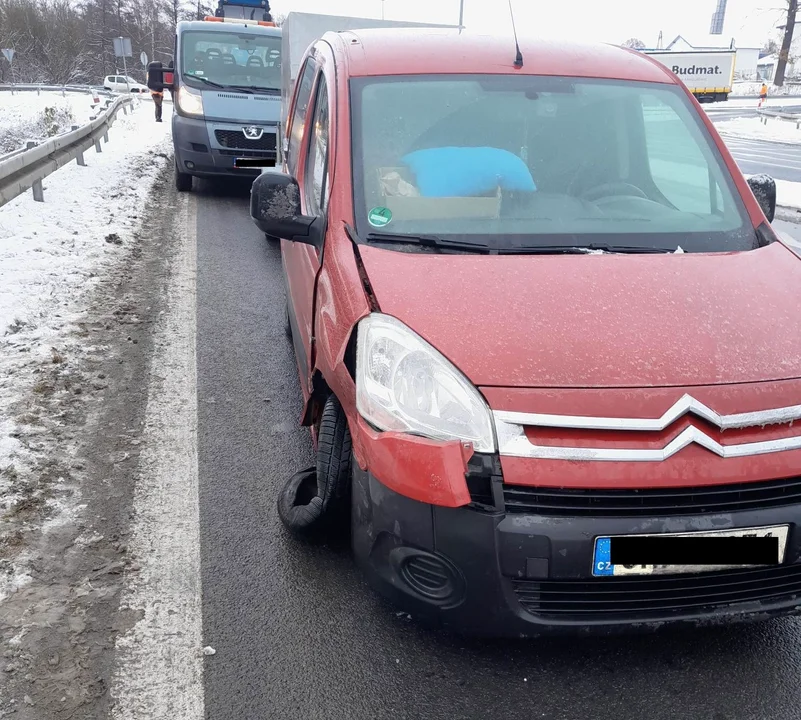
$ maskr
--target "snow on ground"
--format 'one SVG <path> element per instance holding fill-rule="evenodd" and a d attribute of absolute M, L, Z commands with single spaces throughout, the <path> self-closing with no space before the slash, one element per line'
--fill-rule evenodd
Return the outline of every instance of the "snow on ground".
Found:
<path fill-rule="evenodd" d="M 739 97 L 750 96 L 756 98 L 758 96 L 763 82 L 733 82 L 730 97 Z M 801 85 L 796 83 L 788 83 L 780 87 L 773 85 L 768 85 L 768 98 L 785 95 L 796 95 L 801 94 Z"/>
<path fill-rule="evenodd" d="M 0 93 L 0 155 L 23 147 L 28 140 L 40 142 L 48 137 L 68 131 L 73 124 L 81 125 L 86 123 L 93 112 L 91 105 L 93 100 L 91 93 L 81 93 L 41 92 L 41 94 L 31 91 L 10 93 L 6 91 Z"/>
<path fill-rule="evenodd" d="M 776 180 L 777 192 L 777 205 L 783 207 L 801 209 L 801 183 L 780 180 Z"/>
<path fill-rule="evenodd" d="M 87 168 L 71 163 L 43 180 L 45 203 L 35 203 L 29 191 L 0 208 L 0 516 L 16 502 L 14 490 L 31 457 L 20 439 L 12 408 L 34 385 L 35 372 L 46 363 L 60 363 L 57 349 L 74 330 L 85 309 L 83 299 L 103 274 L 111 271 L 124 261 L 126 244 L 131 241 L 142 221 L 142 209 L 154 179 L 171 155 L 169 108 L 165 108 L 164 123 L 155 123 L 150 105 L 142 104 L 130 115 L 119 114 L 99 155 L 92 149 L 85 153 Z M 0 577 L 0 600 L 4 589 Z"/>
<path fill-rule="evenodd" d="M 743 138 L 794 144 L 801 144 L 801 129 L 796 129 L 796 123 L 775 118 L 767 118 L 767 124 L 763 124 L 761 118 L 755 117 L 749 117 L 723 121 L 716 123 L 716 128 L 723 137 Z"/>

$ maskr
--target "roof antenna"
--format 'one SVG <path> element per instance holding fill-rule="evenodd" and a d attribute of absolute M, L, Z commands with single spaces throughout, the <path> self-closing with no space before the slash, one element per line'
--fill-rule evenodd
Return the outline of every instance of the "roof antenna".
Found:
<path fill-rule="evenodd" d="M 516 50 L 516 56 L 514 62 L 514 66 L 517 68 L 523 68 L 523 58 L 518 41 L 516 30 L 515 23 L 514 15 L 512 5 L 512 0 L 508 0 L 509 2 L 509 7 L 512 24 Z"/>

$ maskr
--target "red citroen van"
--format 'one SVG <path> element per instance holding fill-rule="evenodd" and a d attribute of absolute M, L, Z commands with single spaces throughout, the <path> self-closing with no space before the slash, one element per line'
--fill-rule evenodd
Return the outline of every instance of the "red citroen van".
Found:
<path fill-rule="evenodd" d="M 312 428 L 318 451 L 317 468 L 290 478 L 277 501 L 282 520 L 297 533 L 316 532 L 344 513 L 349 519 L 355 555 L 374 587 L 415 616 L 469 633 L 519 637 L 559 631 L 657 627 L 665 623 L 728 621 L 795 613 L 801 602 L 801 330 L 797 310 L 801 259 L 771 231 L 776 189 L 770 178 L 746 181 L 701 107 L 673 73 L 642 54 L 617 47 L 522 41 L 518 57 L 513 40 L 446 31 L 375 30 L 327 34 L 307 51 L 291 100 L 283 167 L 264 172 L 252 185 L 251 213 L 260 230 L 280 241 L 286 281 L 288 333 L 294 345 L 305 403 L 301 421 Z"/>

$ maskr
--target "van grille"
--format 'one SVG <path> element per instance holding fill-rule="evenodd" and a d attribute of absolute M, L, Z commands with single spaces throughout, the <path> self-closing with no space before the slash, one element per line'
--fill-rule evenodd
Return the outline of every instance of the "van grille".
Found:
<path fill-rule="evenodd" d="M 216 129 L 215 134 L 216 140 L 222 147 L 236 149 L 251 150 L 276 151 L 276 137 L 274 133 L 266 130 L 259 139 L 250 139 L 245 137 L 242 131 L 226 130 Z"/>

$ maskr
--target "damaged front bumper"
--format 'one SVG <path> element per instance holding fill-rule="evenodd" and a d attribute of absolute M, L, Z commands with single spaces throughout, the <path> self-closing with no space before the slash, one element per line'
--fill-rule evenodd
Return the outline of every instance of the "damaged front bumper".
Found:
<path fill-rule="evenodd" d="M 414 500 L 393 491 L 367 470 L 353 467 L 353 541 L 355 554 L 373 587 L 414 617 L 466 634 L 499 637 L 526 637 L 558 633 L 612 632 L 655 629 L 663 625 L 731 623 L 799 613 L 801 604 L 801 540 L 796 526 L 801 522 L 801 505 L 710 516 L 657 518 L 605 517 L 555 517 L 508 513 L 478 501 L 462 507 L 443 507 Z M 722 528 L 744 528 L 786 524 L 790 527 L 784 565 L 773 567 L 682 575 L 594 578 L 591 571 L 595 536 L 691 531 L 711 525 Z"/>

